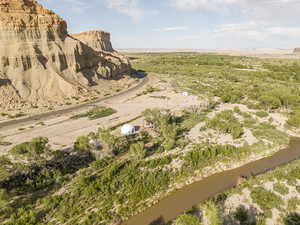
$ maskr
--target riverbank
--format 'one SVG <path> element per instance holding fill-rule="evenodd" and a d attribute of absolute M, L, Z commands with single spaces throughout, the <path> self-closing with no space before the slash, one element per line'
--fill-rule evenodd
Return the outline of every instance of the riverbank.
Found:
<path fill-rule="evenodd" d="M 237 185 L 238 181 L 241 177 L 249 177 L 258 175 L 279 166 L 281 166 L 294 160 L 300 157 L 300 151 L 297 150 L 300 148 L 300 138 L 292 137 L 288 147 L 279 151 L 271 151 L 262 156 L 257 156 L 242 162 L 238 162 L 231 168 L 230 164 L 224 165 L 226 169 L 224 170 L 219 169 L 212 170 L 207 167 L 207 172 L 203 175 L 194 177 L 183 183 L 175 185 L 175 187 L 170 189 L 166 194 L 162 195 L 156 200 L 153 202 L 154 206 L 129 219 L 129 220 L 121 224 L 124 225 L 147 225 L 159 220 L 167 222 L 175 218 L 180 214 L 202 201 L 208 199 Z"/>
<path fill-rule="evenodd" d="M 204 201 L 199 202 L 187 210 L 168 225 L 183 224 L 189 224 L 188 221 L 196 221 L 195 224 L 202 224 L 207 225 L 214 221 L 214 224 L 224 224 L 233 225 L 238 224 L 287 225 L 300 224 L 300 170 L 300 159 L 296 160 L 285 165 L 280 166 L 273 170 L 257 176 L 245 179 L 236 187 L 220 193 Z M 299 153 L 299 146 L 297 150 Z"/>

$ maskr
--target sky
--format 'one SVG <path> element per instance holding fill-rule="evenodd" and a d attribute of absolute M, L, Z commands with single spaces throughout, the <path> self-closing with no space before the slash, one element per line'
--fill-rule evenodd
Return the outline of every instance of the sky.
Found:
<path fill-rule="evenodd" d="M 244 49 L 265 48 L 288 49 L 300 46 L 300 0 L 38 0 L 41 4 L 57 13 L 68 22 L 69 33 L 74 33 L 91 30 L 104 30 L 111 33 L 113 46 L 117 48 L 182 48 L 205 49 Z"/>

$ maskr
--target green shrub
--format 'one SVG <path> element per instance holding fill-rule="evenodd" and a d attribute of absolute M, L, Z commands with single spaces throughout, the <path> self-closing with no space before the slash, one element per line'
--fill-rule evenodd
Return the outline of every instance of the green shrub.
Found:
<path fill-rule="evenodd" d="M 258 204 L 260 208 L 264 211 L 268 211 L 274 209 L 272 208 L 277 208 L 283 205 L 284 203 L 281 197 L 277 195 L 272 192 L 268 191 L 263 188 L 254 188 L 251 193 L 251 197 L 254 203 Z"/>
<path fill-rule="evenodd" d="M 300 223 L 300 215 L 297 213 L 292 213 L 288 215 L 284 220 L 285 225 L 299 225 Z"/>
<path fill-rule="evenodd" d="M 0 145 L 5 146 L 9 146 L 13 144 L 10 142 L 0 141 Z"/>
<path fill-rule="evenodd" d="M 221 219 L 219 215 L 219 210 L 220 210 L 217 204 L 214 202 L 210 200 L 204 203 L 205 210 L 204 212 L 206 216 L 210 222 L 210 225 L 221 225 Z"/>
<path fill-rule="evenodd" d="M 261 106 L 266 107 L 268 109 L 279 109 L 277 108 L 281 107 L 281 102 L 279 98 L 278 100 L 278 98 L 274 96 L 270 96 L 264 95 L 265 96 L 261 96 L 258 100 L 260 102 Z"/>
<path fill-rule="evenodd" d="M 162 144 L 163 147 L 165 151 L 167 151 L 172 150 L 176 143 L 177 132 L 177 128 L 175 123 L 172 124 L 164 124 L 161 129 L 161 133 L 164 140 Z"/>
<path fill-rule="evenodd" d="M 113 147 L 115 144 L 117 140 L 117 138 L 113 135 L 111 134 L 111 130 L 105 129 L 107 130 L 103 129 L 99 129 L 98 131 L 100 139 L 109 147 L 107 148 L 113 149 Z"/>
<path fill-rule="evenodd" d="M 290 126 L 298 128 L 300 128 L 300 111 L 295 111 L 291 113 L 287 122 Z"/>
<path fill-rule="evenodd" d="M 161 90 L 159 88 L 151 87 L 153 86 L 149 86 L 145 89 L 147 90 L 145 90 L 141 93 L 137 94 L 137 96 L 147 95 L 147 94 L 159 91 Z"/>
<path fill-rule="evenodd" d="M 87 117 L 91 120 L 93 120 L 109 116 L 116 113 L 117 111 L 111 108 L 109 108 L 102 106 L 97 106 L 95 107 L 87 112 L 88 113 L 79 114 L 71 117 L 71 119 L 77 119 L 85 117 Z"/>
<path fill-rule="evenodd" d="M 88 118 L 91 120 L 93 120 L 109 116 L 116 113 L 117 111 L 111 108 L 102 107 L 100 106 L 101 107 L 96 107 L 88 112 Z"/>
<path fill-rule="evenodd" d="M 184 214 L 180 216 L 176 219 L 175 224 L 178 225 L 201 225 L 201 222 L 199 218 L 195 216 L 188 214 Z"/>
<path fill-rule="evenodd" d="M 16 119 L 17 118 L 26 116 L 26 114 L 21 112 L 19 113 L 18 113 L 14 115 L 9 115 L 7 116 L 11 119 Z"/>
<path fill-rule="evenodd" d="M 299 194 L 300 192 L 300 186 L 296 186 L 296 189 Z"/>
<path fill-rule="evenodd" d="M 49 141 L 48 138 L 44 137 L 39 137 L 31 140 L 30 142 L 26 142 L 18 145 L 14 147 L 10 150 L 10 153 L 16 155 L 21 155 L 31 157 L 38 157 L 42 154 L 47 150 L 47 145 Z"/>
<path fill-rule="evenodd" d="M 165 157 L 156 159 L 148 160 L 150 161 L 145 161 L 141 163 L 141 166 L 143 166 L 154 169 L 155 168 L 166 165 L 170 164 L 172 162 L 172 158 L 171 156 L 167 156 Z"/>
<path fill-rule="evenodd" d="M 36 212 L 32 210 L 27 210 L 20 208 L 22 209 L 18 209 L 17 212 L 12 215 L 9 220 L 8 225 L 36 225 L 41 224 L 38 222 L 39 220 L 38 216 Z"/>
<path fill-rule="evenodd" d="M 159 136 L 162 140 L 162 144 L 161 145 L 165 151 L 169 151 L 175 147 L 178 130 L 176 122 L 176 118 L 171 114 L 169 110 L 153 109 L 148 109 L 143 112 L 143 116 L 145 117 L 145 121 L 153 126 L 156 132 L 160 134 Z"/>
<path fill-rule="evenodd" d="M 133 158 L 136 159 L 140 160 L 144 158 L 145 158 L 146 154 L 145 146 L 144 142 L 141 141 L 130 145 L 130 150 L 129 150 Z"/>
<path fill-rule="evenodd" d="M 110 130 L 98 129 L 100 139 L 104 142 L 105 145 L 107 145 L 108 149 L 112 151 L 114 155 L 117 155 L 125 153 L 129 150 L 129 143 L 125 136 L 117 137 L 113 135 L 112 135 Z"/>
<path fill-rule="evenodd" d="M 215 117 L 207 121 L 206 126 L 208 128 L 215 129 L 222 132 L 231 134 L 234 139 L 240 138 L 243 134 L 243 127 L 242 125 L 234 115 L 234 112 L 230 110 L 227 110 L 217 114 Z"/>
<path fill-rule="evenodd" d="M 114 155 L 118 155 L 123 154 L 127 152 L 128 152 L 129 148 L 129 143 L 127 139 L 125 139 L 127 138 L 123 136 L 116 138 L 116 141 L 112 147 L 112 149 L 111 149 L 114 154 Z"/>
<path fill-rule="evenodd" d="M 297 209 L 299 205 L 300 207 L 300 200 L 296 197 L 294 197 L 290 199 L 289 198 L 288 203 L 287 210 L 292 211 L 298 210 Z"/>
<path fill-rule="evenodd" d="M 229 145 L 217 145 L 217 146 L 201 144 L 194 144 L 193 147 L 192 151 L 189 152 L 185 155 L 184 160 L 185 160 L 184 167 L 195 169 L 198 169 L 209 165 L 213 162 L 219 159 L 220 160 L 227 160 L 237 158 L 242 158 L 248 154 L 250 150 L 244 147 L 237 147 Z"/>
<path fill-rule="evenodd" d="M 153 125 L 157 132 L 161 132 L 160 131 L 163 125 L 172 123 L 173 119 L 174 119 L 169 110 L 162 110 L 157 108 L 155 109 L 149 109 L 145 110 L 142 114 L 145 118 L 145 121 L 149 124 Z"/>
<path fill-rule="evenodd" d="M 105 157 L 105 158 L 98 160 L 95 161 L 90 164 L 91 167 L 95 169 L 103 169 L 110 165 L 114 160 L 114 159 L 109 157 Z"/>
<path fill-rule="evenodd" d="M 289 189 L 283 184 L 277 183 L 273 185 L 273 190 L 281 194 L 282 195 L 287 195 L 289 193 Z"/>
<path fill-rule="evenodd" d="M 87 136 L 81 136 L 77 138 L 75 143 L 74 144 L 74 149 L 77 150 L 81 150 L 88 151 L 92 148 L 91 147 L 89 143 L 89 137 Z"/>
<path fill-rule="evenodd" d="M 256 111 L 256 116 L 263 118 L 268 116 L 269 114 L 267 112 L 263 111 L 258 111 L 257 113 Z"/>
<path fill-rule="evenodd" d="M 14 172 L 13 163 L 5 156 L 0 156 L 0 180 L 6 180 L 10 175 L 10 174 Z"/>
<path fill-rule="evenodd" d="M 248 211 L 243 207 L 239 207 L 234 214 L 234 218 L 240 222 L 240 224 L 246 224 L 246 223 L 249 219 Z"/>

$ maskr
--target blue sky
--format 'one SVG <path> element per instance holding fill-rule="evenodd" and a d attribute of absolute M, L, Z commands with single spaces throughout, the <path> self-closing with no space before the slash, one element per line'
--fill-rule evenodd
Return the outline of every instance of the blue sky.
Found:
<path fill-rule="evenodd" d="M 69 32 L 73 33 L 97 29 L 108 31 L 112 34 L 112 41 L 115 48 L 186 48 L 209 49 L 236 49 L 267 48 L 280 48 L 285 49 L 289 48 L 300 47 L 300 0 L 39 0 L 44 6 L 55 11 L 68 22 Z"/>

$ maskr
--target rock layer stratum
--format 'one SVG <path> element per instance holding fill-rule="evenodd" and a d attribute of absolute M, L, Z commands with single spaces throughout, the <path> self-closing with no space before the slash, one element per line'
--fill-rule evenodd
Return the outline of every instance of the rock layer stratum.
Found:
<path fill-rule="evenodd" d="M 67 24 L 63 19 L 53 12 L 44 8 L 35 0 L 0 0 L 0 108 L 7 107 L 25 102 L 35 103 L 51 101 L 77 96 L 84 92 L 88 92 L 89 87 L 97 85 L 99 80 L 104 79 L 116 79 L 126 73 L 130 73 L 130 65 L 128 59 L 115 51 L 111 46 L 109 33 L 98 31 L 87 32 L 86 35 L 77 35 L 74 37 L 68 34 L 67 28 Z"/>

